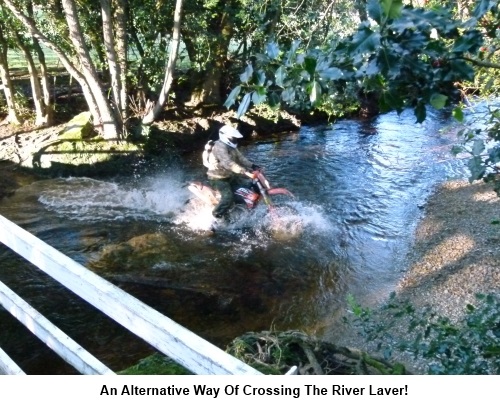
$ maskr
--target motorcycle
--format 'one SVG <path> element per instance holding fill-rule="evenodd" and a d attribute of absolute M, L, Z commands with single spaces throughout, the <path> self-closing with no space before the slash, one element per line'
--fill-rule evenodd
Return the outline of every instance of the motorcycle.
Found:
<path fill-rule="evenodd" d="M 280 195 L 295 198 L 293 194 L 285 188 L 276 188 L 271 186 L 269 181 L 261 170 L 255 170 L 254 176 L 249 187 L 240 187 L 234 190 L 234 206 L 235 210 L 248 211 L 254 210 L 257 206 L 263 202 L 266 206 L 272 218 L 277 218 L 280 205 L 273 201 L 273 197 Z M 216 205 L 220 198 L 220 193 L 202 182 L 193 181 L 188 184 L 189 191 L 202 201 L 212 206 Z M 231 217 L 235 214 L 232 211 Z"/>

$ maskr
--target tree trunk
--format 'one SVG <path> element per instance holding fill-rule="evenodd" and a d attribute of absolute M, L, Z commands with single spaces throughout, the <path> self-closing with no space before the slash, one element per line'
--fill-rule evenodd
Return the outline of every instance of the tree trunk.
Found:
<path fill-rule="evenodd" d="M 7 56 L 7 52 L 8 48 L 7 43 L 3 35 L 2 27 L 0 27 L 0 78 L 3 85 L 3 89 L 6 100 L 7 107 L 8 111 L 7 122 L 16 125 L 21 125 L 21 120 L 17 112 L 14 97 L 14 90 L 12 82 L 10 78 L 8 64 Z"/>
<path fill-rule="evenodd" d="M 100 116 L 97 106 L 89 87 L 83 75 L 79 72 L 68 58 L 65 52 L 63 51 L 47 38 L 38 30 L 33 21 L 22 14 L 10 0 L 3 0 L 6 5 L 19 21 L 23 23 L 34 38 L 37 39 L 51 49 L 57 55 L 64 66 L 71 76 L 75 78 L 79 82 L 92 115 L 95 118 Z"/>
<path fill-rule="evenodd" d="M 48 126 L 52 125 L 53 121 L 53 107 L 52 100 L 50 94 L 50 85 L 47 66 L 45 60 L 45 56 L 41 47 L 37 40 L 33 37 L 33 45 L 38 58 L 39 63 L 40 67 L 39 69 L 42 92 L 43 101 L 45 106 L 45 122 Z"/>
<path fill-rule="evenodd" d="M 193 91 L 191 95 L 191 98 L 187 104 L 194 107 L 204 105 L 220 105 L 222 100 L 220 88 L 221 86 L 221 73 L 224 66 L 214 61 L 210 68 L 203 72 L 201 77 L 202 81 Z"/>
<path fill-rule="evenodd" d="M 16 125 L 20 125 L 21 121 L 17 113 L 15 106 L 15 102 L 13 96 L 14 92 L 11 80 L 8 72 L 8 68 L 6 62 L 6 57 L 2 52 L 0 55 L 0 77 L 2 81 L 3 85 L 3 89 L 6 101 L 8 114 L 7 118 L 7 122 Z"/>
<path fill-rule="evenodd" d="M 45 60 L 45 56 L 43 51 L 38 41 L 35 37 L 32 37 L 33 47 L 36 53 L 39 63 L 40 82 L 41 84 L 43 96 L 43 100 L 45 107 L 46 125 L 50 126 L 53 122 L 53 105 L 51 101 L 50 90 L 50 86 L 47 66 Z M 32 19 L 34 15 L 33 10 L 33 6 L 32 1 L 29 1 L 27 6 L 28 14 Z"/>
<path fill-rule="evenodd" d="M 115 107 L 118 114 L 115 115 L 119 118 L 121 124 L 122 113 L 120 99 L 122 83 L 121 82 L 121 77 L 120 67 L 115 49 L 115 42 L 113 32 L 113 28 L 111 10 L 110 0 L 100 0 L 103 26 L 103 35 L 106 54 L 111 81 L 111 85 Z"/>
<path fill-rule="evenodd" d="M 32 91 L 32 95 L 35 108 L 36 115 L 35 124 L 37 126 L 42 126 L 47 124 L 47 116 L 46 112 L 47 108 L 44 102 L 43 96 L 38 76 L 38 72 L 35 65 L 33 58 L 28 47 L 24 44 L 22 39 L 18 32 L 13 32 L 13 36 L 15 41 L 17 45 L 23 53 L 27 64 L 28 70 L 30 76 L 30 80 Z"/>
<path fill-rule="evenodd" d="M 175 67 L 177 58 L 180 40 L 180 30 L 182 6 L 183 0 L 176 0 L 176 5 L 174 15 L 174 22 L 172 38 L 170 45 L 170 50 L 168 62 L 166 69 L 163 87 L 158 101 L 142 120 L 143 124 L 148 125 L 152 124 L 164 107 L 172 84 Z"/>
<path fill-rule="evenodd" d="M 127 29 L 127 0 L 113 0 L 115 7 L 115 14 L 116 48 L 120 73 L 121 91 L 119 96 L 120 104 L 120 109 L 123 121 L 125 121 L 128 116 L 127 78 L 128 64 L 128 58 L 127 54 L 128 52 Z"/>
<path fill-rule="evenodd" d="M 98 109 L 99 116 L 94 118 L 94 125 L 101 127 L 105 138 L 117 138 L 121 130 L 108 101 L 104 95 L 104 91 L 102 86 L 99 82 L 97 72 L 92 62 L 88 49 L 86 47 L 78 17 L 76 6 L 74 0 L 62 0 L 63 9 L 65 13 L 68 26 L 70 39 L 75 49 L 82 67 L 82 72 L 86 82 L 87 82 Z"/>
<path fill-rule="evenodd" d="M 209 105 L 220 105 L 222 100 L 221 91 L 221 79 L 223 74 L 226 70 L 225 66 L 227 61 L 227 54 L 229 45 L 233 32 L 232 23 L 227 13 L 224 13 L 221 19 L 220 30 L 217 34 L 218 38 L 216 42 L 213 57 L 213 61 L 207 65 L 207 69 L 202 74 L 202 80 L 201 85 L 197 86 L 193 91 L 189 105 L 196 106 L 204 104 Z"/>

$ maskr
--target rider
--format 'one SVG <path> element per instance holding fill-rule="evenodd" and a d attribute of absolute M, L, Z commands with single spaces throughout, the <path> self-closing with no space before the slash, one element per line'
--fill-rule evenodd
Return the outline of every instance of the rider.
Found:
<path fill-rule="evenodd" d="M 236 129 L 229 125 L 223 125 L 219 131 L 219 140 L 215 141 L 211 150 L 208 156 L 208 167 L 207 176 L 212 187 L 220 192 L 221 197 L 220 201 L 213 209 L 212 214 L 215 218 L 227 221 L 229 210 L 234 203 L 233 190 L 248 183 L 242 176 L 243 175 L 251 179 L 255 178 L 253 171 L 260 168 L 245 157 L 237 148 L 239 139 L 243 138 L 243 135 Z"/>

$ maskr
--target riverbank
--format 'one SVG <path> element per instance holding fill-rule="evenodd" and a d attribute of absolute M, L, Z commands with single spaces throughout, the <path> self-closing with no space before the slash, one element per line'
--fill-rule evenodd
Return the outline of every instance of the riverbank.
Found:
<path fill-rule="evenodd" d="M 500 294 L 500 199 L 493 190 L 490 184 L 478 182 L 471 184 L 466 180 L 455 180 L 442 183 L 429 198 L 424 208 L 425 215 L 418 225 L 414 237 L 414 241 L 406 260 L 406 265 L 401 279 L 395 290 L 395 302 L 410 303 L 417 311 L 429 306 L 435 315 L 449 318 L 452 323 L 459 323 L 465 316 L 468 305 L 476 306 L 478 302 L 477 294 Z M 400 361 L 408 367 L 412 373 L 425 374 L 429 363 L 422 359 L 416 360 L 412 355 L 393 351 L 393 361 Z M 373 353 L 377 352 L 377 341 L 368 342 L 356 333 L 360 331 L 356 329 L 339 344 L 351 346 Z M 408 340 L 409 335 L 403 316 L 388 331 L 396 341 Z M 389 325 L 385 312 L 379 312 L 375 310 L 371 318 L 376 322 Z"/>
<path fill-rule="evenodd" d="M 396 291 L 403 298 L 407 298 L 420 307 L 426 304 L 432 305 L 436 312 L 446 316 L 455 321 L 462 317 L 467 304 L 475 304 L 477 293 L 500 293 L 500 199 L 489 184 L 482 182 L 471 184 L 466 180 L 446 182 L 439 187 L 429 200 L 425 208 L 425 216 L 416 230 L 414 245 L 408 258 L 408 268 Z"/>
<path fill-rule="evenodd" d="M 48 127 L 34 127 L 28 123 L 21 126 L 11 125 L 5 120 L 0 122 L 0 161 L 9 161 L 25 168 L 34 169 L 49 175 L 82 175 L 82 169 L 89 175 L 109 172 L 112 176 L 117 170 L 116 163 L 125 167 L 130 166 L 129 159 L 174 154 L 181 154 L 202 150 L 208 139 L 216 139 L 220 128 L 227 124 L 237 127 L 244 137 L 243 142 L 254 141 L 261 138 L 266 139 L 275 134 L 297 131 L 302 125 L 301 118 L 285 111 L 272 112 L 264 111 L 251 111 L 239 120 L 235 120 L 234 111 L 213 107 L 201 110 L 180 108 L 172 108 L 163 112 L 161 117 L 150 126 L 144 126 L 138 118 L 131 119 L 123 139 L 105 139 L 93 130 L 89 113 L 83 110 L 76 114 L 65 114 L 66 120 Z M 65 115 L 57 117 L 60 121 Z"/>

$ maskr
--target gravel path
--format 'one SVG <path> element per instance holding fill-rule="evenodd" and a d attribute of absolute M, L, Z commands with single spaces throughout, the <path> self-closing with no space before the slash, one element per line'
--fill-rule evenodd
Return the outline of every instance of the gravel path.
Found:
<path fill-rule="evenodd" d="M 468 181 L 452 181 L 442 184 L 427 202 L 425 216 L 416 230 L 414 246 L 408 258 L 408 269 L 396 292 L 403 298 L 408 298 L 417 305 L 431 304 L 438 313 L 447 316 L 453 320 L 459 319 L 467 303 L 475 303 L 475 293 L 500 292 L 500 200 L 490 185 L 480 181 L 471 185 Z"/>
<path fill-rule="evenodd" d="M 477 303 L 476 294 L 500 293 L 500 199 L 492 189 L 491 185 L 483 182 L 470 183 L 464 180 L 443 183 L 430 197 L 425 208 L 425 215 L 418 225 L 414 237 L 414 243 L 407 258 L 404 275 L 395 290 L 396 297 L 403 301 L 408 300 L 416 309 L 430 305 L 437 315 L 448 317 L 452 321 L 459 321 L 464 314 L 467 304 Z M 377 341 L 368 342 L 358 335 L 356 329 L 351 329 L 349 334 L 336 344 L 359 348 L 373 354 L 377 354 Z M 421 360 L 416 361 L 413 356 L 394 352 L 391 361 L 399 361 L 406 365 L 411 372 L 417 374 L 426 374 L 427 364 Z M 409 338 L 407 324 L 401 317 L 389 332 L 399 341 Z M 391 319 L 384 320 L 384 312 L 374 311 L 371 316 L 376 322 L 387 324 Z"/>

